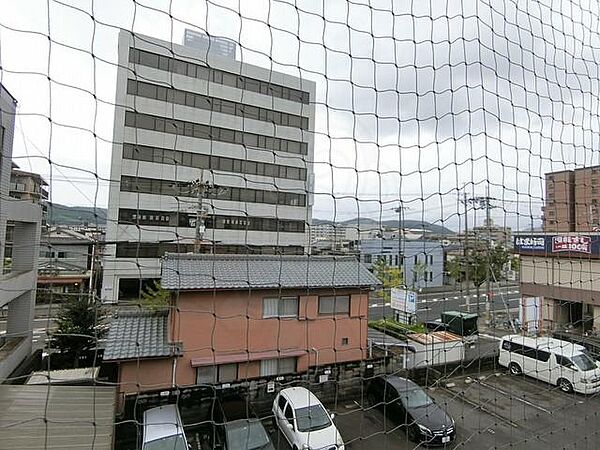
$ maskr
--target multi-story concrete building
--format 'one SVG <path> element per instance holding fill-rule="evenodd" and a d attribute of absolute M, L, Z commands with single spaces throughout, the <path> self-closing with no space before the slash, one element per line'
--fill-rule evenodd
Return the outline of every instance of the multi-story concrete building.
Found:
<path fill-rule="evenodd" d="M 374 264 L 379 260 L 384 260 L 390 267 L 401 267 L 403 271 L 404 283 L 410 287 L 418 288 L 442 286 L 444 282 L 444 248 L 438 241 L 416 240 L 404 240 L 375 238 L 359 240 L 359 249 L 361 260 L 368 268 L 372 269 Z"/>
<path fill-rule="evenodd" d="M 544 231 L 549 232 L 587 232 L 600 230 L 600 166 L 581 168 L 570 171 L 555 172 L 546 174 L 546 193 L 543 219 Z"/>
<path fill-rule="evenodd" d="M 35 203 L 39 203 L 42 208 L 43 218 L 45 221 L 47 214 L 47 204 L 49 196 L 47 188 L 48 184 L 41 175 L 34 173 L 21 170 L 13 163 L 10 180 L 10 196 L 16 198 L 23 200 L 28 200 Z"/>
<path fill-rule="evenodd" d="M 315 83 L 244 63 L 209 52 L 205 52 L 121 30 L 119 37 L 119 57 L 114 134 L 102 298 L 112 303 L 129 291 L 135 293 L 143 280 L 158 278 L 160 273 L 160 258 L 166 252 L 189 252 L 194 250 L 196 217 L 200 202 L 206 210 L 206 230 L 201 251 L 216 253 L 303 254 L 308 246 L 308 228 L 311 218 L 314 140 L 314 109 Z M 197 179 L 210 182 L 215 187 L 201 203 L 191 182 Z"/>
<path fill-rule="evenodd" d="M 0 337 L 0 382 L 6 379 L 31 354 L 33 326 L 33 316 L 35 301 L 41 218 L 42 214 L 40 205 L 29 200 L 21 200 L 9 196 L 12 161 L 12 147 L 14 132 L 14 122 L 17 102 L 0 83 L 0 260 L 2 267 L 0 274 L 0 305 L 7 313 L 6 333 Z M 7 224 L 12 228 L 12 249 L 10 257 L 5 257 Z"/>

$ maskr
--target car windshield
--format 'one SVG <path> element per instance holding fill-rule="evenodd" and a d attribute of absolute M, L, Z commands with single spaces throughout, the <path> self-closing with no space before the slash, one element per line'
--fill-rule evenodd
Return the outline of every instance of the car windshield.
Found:
<path fill-rule="evenodd" d="M 578 368 L 578 369 L 582 371 L 586 371 L 593 370 L 597 368 L 596 364 L 593 361 L 587 354 L 583 353 L 575 355 L 571 358 L 573 362 Z"/>
<path fill-rule="evenodd" d="M 402 392 L 401 396 L 403 404 L 408 408 L 415 408 L 427 406 L 433 403 L 433 401 L 424 391 L 419 388 L 415 388 Z"/>
<path fill-rule="evenodd" d="M 326 410 L 320 405 L 314 405 L 303 408 L 296 409 L 296 415 L 297 427 L 300 432 L 305 432 L 314 431 L 326 428 L 331 425 L 331 420 Z"/>
<path fill-rule="evenodd" d="M 174 435 L 159 439 L 144 444 L 143 450 L 188 450 L 184 437 L 181 435 Z"/>
<path fill-rule="evenodd" d="M 243 420 L 231 423 L 225 425 L 226 429 L 227 450 L 245 450 L 260 449 L 268 446 L 270 442 L 265 430 L 260 421 L 256 420 L 252 421 Z"/>

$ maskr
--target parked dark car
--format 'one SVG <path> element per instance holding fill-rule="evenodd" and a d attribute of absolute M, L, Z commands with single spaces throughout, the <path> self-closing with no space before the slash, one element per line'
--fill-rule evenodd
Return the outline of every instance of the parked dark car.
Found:
<path fill-rule="evenodd" d="M 377 377 L 370 382 L 367 388 L 368 398 L 371 404 L 383 409 L 385 415 L 390 419 L 406 426 L 408 439 L 416 443 L 423 443 L 427 445 L 445 446 L 453 442 L 456 436 L 456 430 L 454 420 L 419 386 L 411 380 L 395 376 L 387 376 L 383 377 Z"/>
<path fill-rule="evenodd" d="M 217 412 L 217 423 L 214 437 L 216 441 L 212 448 L 216 449 L 237 450 L 274 450 L 274 447 L 261 421 L 249 403 L 240 397 L 232 397 L 234 398 L 223 399 Z"/>

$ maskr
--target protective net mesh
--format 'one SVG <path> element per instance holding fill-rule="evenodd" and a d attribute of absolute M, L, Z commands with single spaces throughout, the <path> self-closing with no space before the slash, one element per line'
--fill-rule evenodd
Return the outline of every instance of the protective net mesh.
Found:
<path fill-rule="evenodd" d="M 455 448 L 597 448 L 599 444 L 600 338 L 597 334 L 600 242 L 599 7 L 594 1 L 465 0 L 460 2 L 372 0 L 170 0 L 28 0 L 2 3 L 0 23 L 0 377 L 0 448 L 130 449 L 276 448 L 280 449 L 411 448 L 432 444 Z"/>

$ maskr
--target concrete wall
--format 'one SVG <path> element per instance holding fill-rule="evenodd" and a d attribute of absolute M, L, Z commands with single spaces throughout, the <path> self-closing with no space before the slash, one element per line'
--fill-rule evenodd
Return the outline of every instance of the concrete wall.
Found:
<path fill-rule="evenodd" d="M 521 283 L 526 283 L 592 291 L 600 291 L 600 260 L 576 257 L 574 258 L 550 258 L 527 256 L 521 255 Z"/>

